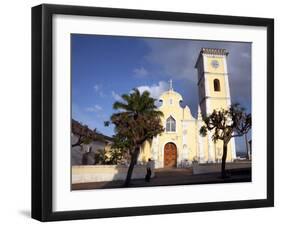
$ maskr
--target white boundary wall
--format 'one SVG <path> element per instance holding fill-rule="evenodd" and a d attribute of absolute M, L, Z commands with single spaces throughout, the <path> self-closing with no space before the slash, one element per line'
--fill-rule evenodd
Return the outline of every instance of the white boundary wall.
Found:
<path fill-rule="evenodd" d="M 109 165 L 81 165 L 77 166 L 72 166 L 72 184 L 81 183 L 97 182 L 108 181 L 121 180 L 125 180 L 127 174 L 128 168 L 127 166 Z M 133 172 L 132 179 L 145 179 L 146 171 L 146 166 L 144 165 L 136 165 L 134 168 Z M 152 173 L 151 177 L 154 177 L 154 172 L 152 169 Z"/>

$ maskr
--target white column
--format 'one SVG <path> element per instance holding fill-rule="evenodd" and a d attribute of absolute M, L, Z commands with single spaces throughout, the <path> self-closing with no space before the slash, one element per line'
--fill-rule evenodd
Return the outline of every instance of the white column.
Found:
<path fill-rule="evenodd" d="M 204 78 L 205 90 L 205 96 L 208 97 L 209 97 L 210 93 L 209 95 L 209 89 L 208 78 L 207 80 L 205 71 L 207 67 L 207 62 L 206 62 L 207 60 L 206 56 L 203 56 L 203 63 L 204 67 L 203 71 L 204 75 L 203 74 Z"/>
<path fill-rule="evenodd" d="M 205 162 L 204 149 L 204 142 L 203 138 L 200 134 L 199 132 L 198 135 L 198 145 L 197 143 L 199 150 L 199 161 L 200 163 L 204 163 Z M 199 130 L 202 126 L 202 121 L 200 120 L 198 120 L 198 132 Z"/>
<path fill-rule="evenodd" d="M 210 98 L 206 98 L 205 100 L 206 106 L 206 116 L 210 115 L 211 113 L 212 115 L 213 109 L 211 107 L 211 99 Z"/>
<path fill-rule="evenodd" d="M 230 140 L 231 148 L 232 156 L 232 160 L 236 159 L 236 151 L 235 138 L 233 138 Z"/>
<path fill-rule="evenodd" d="M 214 155 L 215 157 L 214 150 L 215 152 L 214 147 L 214 146 L 212 138 L 212 132 L 210 131 L 208 131 L 208 162 L 214 162 Z M 206 100 L 206 111 L 207 115 L 212 113 L 211 110 L 210 103 L 210 99 L 206 99 L 205 102 Z"/>
<path fill-rule="evenodd" d="M 188 158 L 188 157 L 187 154 L 188 156 L 187 150 L 184 150 L 184 146 L 186 145 L 187 147 L 187 135 L 188 123 L 187 121 L 183 121 L 182 124 L 182 150 L 181 159 L 179 160 L 183 160 Z"/>
<path fill-rule="evenodd" d="M 184 159 L 188 160 L 188 154 L 189 156 L 187 144 L 184 144 L 183 147 L 182 160 L 186 160 Z"/>
<path fill-rule="evenodd" d="M 215 152 L 214 148 L 214 144 L 212 139 L 212 135 L 211 132 L 208 132 L 208 162 L 214 162 L 214 157 L 215 155 L 214 150 Z"/>
<path fill-rule="evenodd" d="M 159 168 L 159 139 L 158 134 L 157 136 L 153 138 L 152 148 L 153 152 L 152 153 L 152 157 L 155 162 L 155 168 Z"/>

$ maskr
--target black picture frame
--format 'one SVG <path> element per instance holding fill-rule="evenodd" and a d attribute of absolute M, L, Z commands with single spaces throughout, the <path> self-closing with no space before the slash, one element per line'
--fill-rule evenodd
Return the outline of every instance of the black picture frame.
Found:
<path fill-rule="evenodd" d="M 57 5 L 43 4 L 32 8 L 32 218 L 42 221 L 71 220 L 76 219 L 118 217 L 127 216 L 158 214 L 178 213 L 183 212 L 208 211 L 249 208 L 268 207 L 274 206 L 274 19 L 230 16 L 208 15 L 170 12 L 135 10 L 129 9 L 106 8 L 75 6 Z M 139 19 L 204 23 L 231 25 L 244 25 L 251 26 L 266 27 L 267 31 L 267 128 L 265 135 L 267 139 L 267 198 L 254 200 L 217 202 L 186 204 L 176 204 L 152 206 L 87 210 L 77 210 L 58 212 L 52 211 L 52 204 L 53 200 L 52 191 L 52 113 L 53 108 L 52 101 L 53 95 L 52 88 L 52 20 L 54 14 L 75 15 L 118 18 Z"/>

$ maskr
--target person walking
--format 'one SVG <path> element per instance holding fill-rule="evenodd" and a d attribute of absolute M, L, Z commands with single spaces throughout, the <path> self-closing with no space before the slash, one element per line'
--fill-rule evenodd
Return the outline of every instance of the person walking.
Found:
<path fill-rule="evenodd" d="M 152 171 L 152 166 L 153 168 L 152 163 L 152 162 L 150 158 L 149 158 L 146 166 L 147 174 L 146 172 L 145 181 L 148 182 L 149 182 L 151 177 Z"/>

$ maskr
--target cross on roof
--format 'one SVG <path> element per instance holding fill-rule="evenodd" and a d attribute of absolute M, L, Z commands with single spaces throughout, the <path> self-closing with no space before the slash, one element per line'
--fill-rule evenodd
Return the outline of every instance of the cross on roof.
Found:
<path fill-rule="evenodd" d="M 169 82 L 169 90 L 173 90 L 172 83 L 172 79 L 170 79 Z"/>

